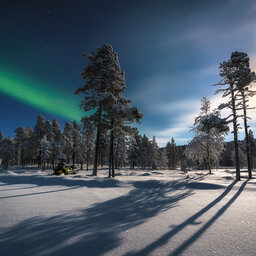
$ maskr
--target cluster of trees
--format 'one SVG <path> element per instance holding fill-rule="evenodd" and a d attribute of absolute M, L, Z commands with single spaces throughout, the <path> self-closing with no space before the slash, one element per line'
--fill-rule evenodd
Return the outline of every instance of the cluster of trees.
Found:
<path fill-rule="evenodd" d="M 45 169 L 46 165 L 50 165 L 54 168 L 57 162 L 61 160 L 65 160 L 73 164 L 80 163 L 82 168 L 84 163 L 86 163 L 88 169 L 94 147 L 94 131 L 88 122 L 87 123 L 85 118 L 80 126 L 75 120 L 73 123 L 66 122 L 63 132 L 56 118 L 53 122 L 46 120 L 42 115 L 38 115 L 36 124 L 35 124 L 34 129 L 21 127 L 17 127 L 15 130 L 15 136 L 14 138 L 2 136 L 4 135 L 0 131 L 0 158 L 2 162 L 2 166 L 7 169 L 9 165 L 15 165 L 23 167 L 26 165 L 37 165 L 43 169 Z"/>
<path fill-rule="evenodd" d="M 224 142 L 225 137 L 229 130 L 229 128 L 226 121 L 220 118 L 220 112 L 217 110 L 210 110 L 210 102 L 207 98 L 203 98 L 201 102 L 201 111 L 195 119 L 194 125 L 191 131 L 195 133 L 195 137 L 190 141 L 188 145 L 182 146 L 185 148 L 183 151 L 186 158 L 186 162 L 189 167 L 204 170 L 208 169 L 210 173 L 213 167 L 223 166 L 224 167 L 234 167 L 236 162 L 235 153 L 234 141 Z M 248 138 L 250 150 L 250 161 L 252 170 L 256 167 L 256 142 L 252 130 L 249 130 L 248 134 Z M 248 167 L 247 158 L 247 154 L 246 139 L 238 142 L 239 146 L 239 160 L 240 168 Z"/>
<path fill-rule="evenodd" d="M 15 130 L 15 137 L 4 137 L 0 130 L 0 157 L 3 168 L 8 168 L 8 166 L 19 166 L 21 167 L 37 165 L 43 169 L 50 166 L 54 168 L 59 161 L 65 161 L 73 165 L 79 165 L 82 170 L 85 163 L 88 171 L 89 165 L 94 164 L 96 131 L 88 120 L 88 117 L 83 117 L 80 125 L 75 121 L 72 123 L 66 122 L 63 131 L 56 118 L 52 122 L 39 115 L 34 128 L 17 127 Z M 129 136 L 125 136 L 121 133 L 116 133 L 113 142 L 114 168 L 119 168 L 129 166 L 132 170 L 136 167 L 143 169 L 152 169 L 163 168 L 176 169 L 179 162 L 180 149 L 176 145 L 174 139 L 168 143 L 166 148 L 159 148 L 156 141 L 155 137 L 151 140 L 145 135 L 141 136 L 136 128 L 131 128 Z M 112 160 L 108 158 L 110 154 L 111 134 L 106 130 L 102 130 L 101 136 L 99 142 L 98 165 L 107 165 L 110 161 L 112 167 Z"/>
<path fill-rule="evenodd" d="M 248 177 L 252 178 L 253 155 L 252 154 L 254 140 L 252 131 L 249 131 L 248 127 L 248 109 L 250 109 L 248 104 L 249 98 L 255 96 L 255 91 L 251 91 L 251 85 L 256 79 L 255 73 L 251 71 L 249 63 L 249 56 L 245 53 L 236 51 L 232 53 L 230 59 L 221 63 L 219 67 L 222 80 L 217 84 L 220 88 L 215 93 L 222 93 L 222 97 L 227 98 L 227 102 L 222 104 L 218 108 L 218 110 L 210 111 L 210 103 L 205 97 L 202 101 L 201 112 L 195 121 L 193 130 L 196 134 L 194 138 L 189 144 L 185 153 L 188 158 L 197 160 L 199 164 L 203 165 L 209 169 L 211 173 L 211 168 L 215 161 L 219 159 L 220 154 L 224 148 L 224 136 L 229 130 L 227 124 L 232 123 L 233 125 L 234 143 L 234 152 L 236 172 L 236 179 L 240 181 L 240 163 L 242 155 L 242 146 L 239 147 L 238 134 L 238 129 L 241 128 L 239 123 L 239 118 L 242 118 L 244 125 L 245 139 L 244 143 L 247 160 L 248 173 Z M 230 115 L 222 119 L 221 120 L 219 110 L 228 108 L 231 112 Z"/>
<path fill-rule="evenodd" d="M 222 80 L 217 84 L 220 88 L 215 93 L 222 93 L 222 96 L 228 98 L 228 102 L 219 106 L 219 110 L 227 108 L 232 112 L 229 116 L 225 118 L 225 122 L 233 124 L 234 144 L 235 150 L 236 174 L 236 179 L 240 181 L 240 163 L 239 152 L 238 133 L 238 129 L 241 128 L 238 122 L 241 117 L 244 122 L 245 140 L 247 160 L 248 172 L 249 179 L 252 178 L 252 161 L 250 145 L 249 141 L 248 122 L 249 118 L 247 113 L 249 108 L 248 101 L 249 103 L 249 98 L 255 96 L 255 91 L 252 91 L 251 88 L 252 83 L 256 81 L 255 73 L 251 71 L 249 62 L 249 58 L 247 53 L 241 52 L 232 52 L 230 59 L 221 63 L 219 67 Z"/>
<path fill-rule="evenodd" d="M 58 161 L 64 160 L 73 165 L 80 165 L 81 170 L 86 164 L 86 170 L 94 162 L 95 148 L 95 130 L 88 121 L 86 117 L 82 119 L 82 123 L 78 125 L 75 121 L 72 123 L 66 123 L 64 129 L 62 130 L 57 120 L 49 121 L 39 114 L 34 129 L 21 127 L 16 127 L 15 132 L 16 136 L 14 138 L 8 137 L 4 137 L 0 130 L 0 158 L 2 162 L 2 166 L 7 169 L 9 165 L 25 167 L 26 166 L 37 165 L 43 169 L 47 166 L 55 166 Z M 155 137 L 151 140 L 145 135 L 140 135 L 137 129 L 133 128 L 130 136 L 125 137 L 117 135 L 114 144 L 114 167 L 117 168 L 125 167 L 145 169 L 169 169 L 174 170 L 180 167 L 184 172 L 187 166 L 199 169 L 208 169 L 210 164 L 210 168 L 220 165 L 229 167 L 235 165 L 235 161 L 234 142 L 228 142 L 224 143 L 224 138 L 214 131 L 212 136 L 217 136 L 213 144 L 209 144 L 209 151 L 207 151 L 207 145 L 208 137 L 200 132 L 188 145 L 176 146 L 174 139 L 167 143 L 166 147 L 158 148 Z M 100 138 L 99 157 L 98 165 L 102 166 L 109 164 L 109 143 L 110 139 L 108 133 L 102 133 Z M 249 132 L 249 141 L 251 150 L 252 168 L 256 168 L 256 141 L 251 130 Z M 240 168 L 247 166 L 246 149 L 245 141 L 239 141 Z M 208 100 L 204 98 L 203 104 L 209 104 Z M 205 153 L 210 152 L 209 156 Z M 213 140 L 210 136 L 209 140 Z"/>
<path fill-rule="evenodd" d="M 201 111 L 195 119 L 194 125 L 191 130 L 195 133 L 195 136 L 186 148 L 185 153 L 186 157 L 191 160 L 195 160 L 198 168 L 207 169 L 209 170 L 209 173 L 211 173 L 212 167 L 218 165 L 219 159 L 221 153 L 224 149 L 224 139 L 229 129 L 225 121 L 220 118 L 220 111 L 216 110 L 211 111 L 211 105 L 209 100 L 204 97 L 201 102 Z"/>
<path fill-rule="evenodd" d="M 219 165 L 225 167 L 235 166 L 235 158 L 234 141 L 229 141 L 231 142 L 225 142 L 224 151 L 221 153 L 219 161 Z M 256 168 L 256 140 L 252 131 L 253 130 L 249 130 L 249 143 L 251 152 L 251 166 L 252 170 Z M 242 141 L 238 141 L 239 145 L 239 160 L 240 168 L 246 168 L 247 166 L 247 157 L 246 146 L 246 142 L 247 141 L 243 140 Z"/>
<path fill-rule="evenodd" d="M 179 152 L 178 148 L 175 143 L 174 139 L 172 137 L 172 141 L 167 143 L 167 146 L 163 148 L 159 148 L 157 144 L 155 135 L 151 141 L 146 135 L 140 136 L 136 129 L 133 139 L 129 145 L 129 155 L 128 153 L 129 164 L 133 170 L 136 165 L 142 169 L 148 168 L 155 169 L 159 168 L 164 169 L 167 167 L 170 169 L 175 170 L 179 163 Z"/>

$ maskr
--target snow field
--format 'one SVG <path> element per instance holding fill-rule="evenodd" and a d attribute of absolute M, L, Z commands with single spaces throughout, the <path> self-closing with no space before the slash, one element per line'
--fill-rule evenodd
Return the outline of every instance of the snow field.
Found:
<path fill-rule="evenodd" d="M 117 171 L 116 179 L 107 179 L 107 169 L 99 170 L 99 177 L 92 177 L 91 172 L 81 171 L 77 175 L 63 176 L 49 176 L 47 171 L 27 170 L 0 171 L 0 255 L 56 255 L 203 255 L 255 255 L 256 218 L 256 183 L 254 179 L 249 181 L 244 178 L 239 182 L 234 182 L 234 170 L 221 169 L 208 176 L 206 171 L 194 171 L 184 175 L 178 171 L 159 170 L 155 171 L 135 171 L 125 170 Z M 242 177 L 246 177 L 246 172 L 242 172 Z"/>

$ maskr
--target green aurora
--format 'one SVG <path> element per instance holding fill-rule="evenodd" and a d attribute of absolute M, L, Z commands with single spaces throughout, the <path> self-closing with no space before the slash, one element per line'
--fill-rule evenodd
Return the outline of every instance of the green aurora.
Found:
<path fill-rule="evenodd" d="M 79 122 L 83 113 L 79 108 L 79 97 L 74 95 L 72 90 L 69 95 L 54 88 L 54 90 L 45 84 L 36 82 L 26 81 L 16 76 L 0 70 L 0 92 L 9 96 L 23 103 L 25 103 L 52 115 L 61 117 L 70 121 L 77 120 Z"/>

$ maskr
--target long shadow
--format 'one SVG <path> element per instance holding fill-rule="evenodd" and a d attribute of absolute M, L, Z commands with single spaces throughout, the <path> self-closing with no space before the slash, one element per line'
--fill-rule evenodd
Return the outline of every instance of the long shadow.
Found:
<path fill-rule="evenodd" d="M 140 255 L 142 256 L 147 255 L 153 251 L 157 248 L 165 244 L 175 235 L 189 225 L 191 225 L 195 224 L 197 219 L 201 216 L 208 211 L 218 203 L 230 192 L 237 181 L 235 181 L 229 185 L 224 192 L 213 201 L 195 214 L 190 217 L 185 221 L 174 228 L 152 243 L 147 246 L 141 250 L 137 252 L 130 252 L 126 255 Z"/>
<path fill-rule="evenodd" d="M 50 218 L 38 217 L 30 218 L 21 222 L 13 227 L 1 231 L 0 236 L 0 255 L 10 256 L 19 254 L 19 256 L 28 255 L 55 255 L 59 256 L 72 255 L 84 255 L 88 256 L 101 255 L 119 246 L 123 242 L 119 234 L 142 223 L 162 212 L 177 206 L 179 201 L 187 197 L 192 194 L 192 190 L 187 189 L 184 182 L 176 181 L 165 182 L 151 180 L 132 183 L 135 188 L 127 194 L 105 202 L 97 204 L 88 209 L 74 212 L 67 214 L 61 214 Z"/>
<path fill-rule="evenodd" d="M 47 191 L 37 192 L 24 194 L 16 195 L 6 196 L 0 197 L 0 199 L 12 198 L 21 197 L 28 196 L 32 196 L 42 194 L 47 194 L 51 193 L 64 191 L 71 190 L 78 188 L 82 187 L 81 186 L 77 186 L 75 187 L 67 188 L 63 189 L 59 189 Z"/>
<path fill-rule="evenodd" d="M 20 188 L 16 188 L 6 189 L 0 189 L 0 193 L 2 191 L 7 191 L 16 190 L 20 190 L 34 188 L 39 186 L 36 185 L 34 186 Z M 8 185 L 7 183 L 6 185 Z"/>
<path fill-rule="evenodd" d="M 190 179 L 195 180 L 202 180 L 211 174 L 207 173 L 204 173 L 206 174 L 202 174 L 198 176 L 190 178 Z"/>
<path fill-rule="evenodd" d="M 210 227 L 230 206 L 239 196 L 242 192 L 247 183 L 245 180 L 239 189 L 231 199 L 220 209 L 218 211 L 212 218 L 208 221 L 193 235 L 182 244 L 169 255 L 173 256 L 180 255 L 181 251 L 182 252 L 193 243 Z"/>
<path fill-rule="evenodd" d="M 212 190 L 224 188 L 226 186 L 216 184 L 201 182 L 191 182 L 187 183 L 187 188 L 193 189 L 206 190 Z"/>
<path fill-rule="evenodd" d="M 247 179 L 248 177 L 248 170 L 246 169 L 242 170 L 240 170 L 240 175 L 241 179 Z M 227 170 L 229 169 L 225 170 L 226 173 L 231 174 L 233 175 L 231 176 L 235 176 L 236 172 L 236 170 L 235 169 Z"/>
<path fill-rule="evenodd" d="M 38 186 L 66 186 L 70 187 L 75 186 L 96 187 L 102 188 L 111 187 L 116 187 L 118 186 L 120 182 L 118 180 L 114 179 L 101 179 L 87 180 L 83 179 L 83 180 L 66 179 L 65 177 L 59 176 L 51 176 L 29 175 L 23 176 L 15 175 L 2 175 L 4 176 L 0 176 L 0 182 L 2 182 L 9 185 L 20 184 L 34 184 Z"/>

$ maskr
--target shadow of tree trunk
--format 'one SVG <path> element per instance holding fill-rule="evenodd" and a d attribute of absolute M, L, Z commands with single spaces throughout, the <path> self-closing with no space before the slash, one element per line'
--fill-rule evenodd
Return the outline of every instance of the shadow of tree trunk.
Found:
<path fill-rule="evenodd" d="M 167 243 L 170 239 L 189 225 L 195 223 L 197 219 L 208 211 L 212 208 L 224 198 L 232 189 L 237 182 L 235 181 L 229 185 L 224 192 L 213 201 L 195 214 L 190 217 L 185 221 L 177 226 L 149 245 L 143 249 L 137 252 L 131 252 L 125 255 L 147 255 L 159 247 Z M 201 228 L 181 245 L 170 254 L 170 255 L 174 256 L 178 255 L 184 251 L 188 247 L 193 243 L 212 225 L 228 208 L 238 197 L 242 192 L 244 188 L 248 181 L 245 181 L 240 187 L 239 189 L 233 197 L 218 211 L 216 215 L 212 218 Z"/>

